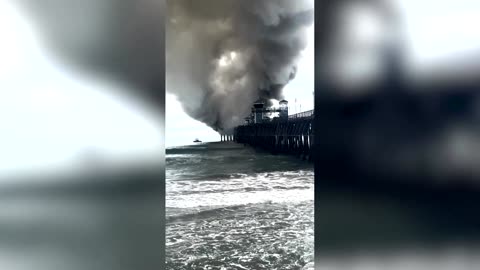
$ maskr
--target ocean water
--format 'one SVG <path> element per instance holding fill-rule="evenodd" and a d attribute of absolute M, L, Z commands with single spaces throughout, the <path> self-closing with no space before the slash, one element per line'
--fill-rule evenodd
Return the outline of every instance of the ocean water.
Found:
<path fill-rule="evenodd" d="M 166 149 L 166 269 L 313 269 L 314 237 L 314 185 L 313 164 L 303 161 L 291 156 L 275 155 L 231 142 L 208 143 Z"/>

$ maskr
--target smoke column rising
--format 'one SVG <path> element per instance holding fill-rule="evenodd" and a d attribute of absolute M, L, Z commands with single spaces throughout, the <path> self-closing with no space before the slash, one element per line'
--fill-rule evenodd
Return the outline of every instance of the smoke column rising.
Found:
<path fill-rule="evenodd" d="M 268 103 L 271 99 L 282 100 L 282 89 L 297 73 L 296 63 L 301 51 L 306 47 L 306 29 L 314 22 L 313 1 L 264 0 L 260 1 L 210 0 L 205 1 L 183 0 L 167 1 L 166 59 L 167 67 L 167 90 L 176 96 L 189 116 L 205 123 L 217 131 L 227 132 L 236 125 L 240 124 L 248 114 L 251 106 L 258 98 Z"/>

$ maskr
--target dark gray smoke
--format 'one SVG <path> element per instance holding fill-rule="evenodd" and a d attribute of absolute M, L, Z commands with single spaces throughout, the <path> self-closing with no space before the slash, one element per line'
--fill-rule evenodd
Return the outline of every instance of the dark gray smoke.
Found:
<path fill-rule="evenodd" d="M 296 61 L 300 53 L 306 46 L 306 28 L 314 23 L 313 1 L 303 0 L 299 1 L 283 0 L 169 0 L 167 4 L 167 29 L 166 36 L 167 90 L 177 96 L 185 111 L 192 117 L 205 123 L 215 129 L 225 131 L 242 122 L 249 113 L 251 105 L 258 99 L 264 99 L 267 103 L 272 99 L 282 99 L 282 89 L 297 74 Z"/>

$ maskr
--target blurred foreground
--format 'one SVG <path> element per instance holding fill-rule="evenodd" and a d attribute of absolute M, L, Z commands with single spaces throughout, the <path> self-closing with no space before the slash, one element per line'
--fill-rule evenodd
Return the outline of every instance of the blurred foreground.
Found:
<path fill-rule="evenodd" d="M 316 62 L 315 141 L 316 145 L 315 167 L 316 213 L 316 269 L 472 269 L 480 257 L 480 220 L 476 214 L 480 207 L 479 190 L 480 144 L 480 93 L 479 68 L 475 63 L 480 57 L 480 33 L 473 27 L 480 13 L 480 5 L 474 1 L 400 1 L 388 0 L 364 1 L 321 1 L 323 5 L 317 5 Z"/>
<path fill-rule="evenodd" d="M 0 190 L 0 264 L 1 269 L 28 269 L 50 270 L 59 269 L 162 269 L 164 249 L 164 201 L 163 197 L 164 173 L 163 168 L 146 167 L 124 169 L 72 175 L 51 181 L 3 186 Z"/>
<path fill-rule="evenodd" d="M 163 152 L 164 70 L 163 1 L 91 1 L 56 0 L 40 1 L 23 0 L 15 1 L 0 1 L 0 56 L 2 60 L 0 64 L 0 268 L 16 270 L 25 269 L 51 270 L 80 269 L 84 270 L 127 269 L 162 269 L 164 260 L 164 161 Z"/>

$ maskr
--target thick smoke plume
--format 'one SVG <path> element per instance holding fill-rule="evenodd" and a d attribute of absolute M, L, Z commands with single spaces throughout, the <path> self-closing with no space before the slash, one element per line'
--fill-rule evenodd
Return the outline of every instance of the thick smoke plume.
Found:
<path fill-rule="evenodd" d="M 296 61 L 300 53 L 306 46 L 306 30 L 313 22 L 313 1 L 269 0 L 206 0 L 202 1 L 190 0 L 169 0 L 167 4 L 166 61 L 167 65 L 167 90 L 178 98 L 187 114 L 219 131 L 224 132 L 241 123 L 249 113 L 251 105 L 260 98 L 268 103 L 271 99 L 282 100 L 282 89 L 297 74 Z"/>

